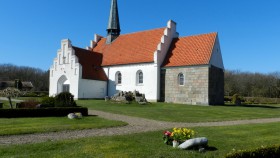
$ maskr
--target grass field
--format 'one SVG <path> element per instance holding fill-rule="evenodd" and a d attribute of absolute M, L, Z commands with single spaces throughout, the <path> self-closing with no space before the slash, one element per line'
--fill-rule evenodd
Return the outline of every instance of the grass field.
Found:
<path fill-rule="evenodd" d="M 237 120 L 246 119 L 267 118 L 280 117 L 280 106 L 275 105 L 273 106 L 265 105 L 267 106 L 253 106 L 249 107 L 239 106 L 239 107 L 227 105 L 223 106 L 197 106 L 178 104 L 156 103 L 145 105 L 140 105 L 136 103 L 130 104 L 122 104 L 116 103 L 106 102 L 102 100 L 77 100 L 78 105 L 88 107 L 89 109 L 93 109 L 115 113 L 131 116 L 135 116 L 139 117 L 152 119 L 157 120 L 176 122 L 205 122 L 218 121 Z"/>
<path fill-rule="evenodd" d="M 71 120 L 66 117 L 57 117 L 35 118 L 11 118 L 13 119 L 0 118 L 0 136 L 7 135 L 29 134 L 33 133 L 54 132 L 66 130 L 79 130 L 84 129 L 103 128 L 128 125 L 127 124 L 127 123 L 116 121 L 108 120 L 94 116 L 87 116 L 89 117 L 84 117 L 81 119 L 77 119 Z"/>
<path fill-rule="evenodd" d="M 178 158 L 193 157 L 197 158 L 204 157 L 211 157 L 215 158 L 224 157 L 225 154 L 234 150 L 248 149 L 275 144 L 279 144 L 280 133 L 279 132 L 280 128 L 279 123 L 271 123 L 267 124 L 245 125 L 240 126 L 218 127 L 200 127 L 192 128 L 198 133 L 197 136 L 206 136 L 209 140 L 209 146 L 212 148 L 205 153 L 199 153 L 193 150 L 184 150 L 174 149 L 170 146 L 164 144 L 162 140 L 162 131 L 151 132 L 138 134 L 134 134 L 122 136 L 93 137 L 80 139 L 75 139 L 51 142 L 52 141 L 36 144 L 21 145 L 5 146 L 0 146 L 0 153 L 1 157 L 37 157 L 43 158 L 54 157 L 73 157 L 82 158 L 86 157 L 91 158 L 91 157 L 98 158 L 139 158 Z"/>
<path fill-rule="evenodd" d="M 3 146 L 0 145 L 0 153 L 1 157 L 25 157 L 39 157 L 43 158 L 54 157 L 60 158 L 61 157 L 92 157 L 96 158 L 100 157 L 117 158 L 124 158 L 128 157 L 136 158 L 140 157 L 162 158 L 178 158 L 193 157 L 197 158 L 204 157 L 223 157 L 228 153 L 234 150 L 246 149 L 250 149 L 268 145 L 279 144 L 280 132 L 280 123 L 269 123 L 265 124 L 242 125 L 219 127 L 197 127 L 193 128 L 197 133 L 197 137 L 208 137 L 210 149 L 205 153 L 200 153 L 193 150 L 184 150 L 174 149 L 170 146 L 164 144 L 162 138 L 163 131 L 159 131 L 143 133 L 118 136 L 111 136 L 93 137 L 78 139 L 73 139 L 58 141 L 50 141 L 42 143 L 34 144 Z M 241 106 L 237 107 L 233 106 L 195 106 L 175 104 L 159 103 L 153 103 L 148 105 L 128 104 L 118 104 L 102 101 L 104 100 L 81 100 L 77 101 L 78 105 L 87 107 L 90 109 L 100 110 L 109 112 L 158 120 L 178 122 L 198 122 L 215 121 L 238 120 L 242 119 L 265 118 L 280 117 L 280 108 L 278 105 L 270 106 L 255 106 L 247 107 Z M 35 126 L 39 126 L 38 122 L 43 122 L 40 120 L 33 120 L 33 118 L 25 118 L 32 121 L 23 119 L 0 119 L 0 129 L 11 128 L 11 131 L 5 133 L 11 133 L 12 129 L 13 125 L 19 126 L 19 130 L 26 130 Z M 49 125 L 62 119 L 60 125 L 68 123 L 62 122 L 70 120 L 61 118 L 47 118 L 44 124 Z M 108 122 L 101 122 L 101 129 L 105 123 L 108 126 Z M 29 126 L 24 127 L 25 122 L 30 122 Z M 73 126 L 81 123 L 72 122 Z M 19 123 L 9 122 L 14 120 Z M 114 121 L 114 125 L 119 124 Z M 53 129 L 55 126 L 48 128 Z M 92 124 L 91 120 L 87 120 Z"/>

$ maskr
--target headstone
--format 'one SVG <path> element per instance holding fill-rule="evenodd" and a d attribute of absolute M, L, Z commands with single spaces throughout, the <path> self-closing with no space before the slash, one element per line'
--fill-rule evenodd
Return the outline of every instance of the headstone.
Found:
<path fill-rule="evenodd" d="M 186 149 L 198 146 L 207 146 L 208 142 L 208 139 L 205 137 L 199 137 L 201 138 L 196 138 L 190 139 L 179 145 L 178 148 L 182 149 Z"/>
<path fill-rule="evenodd" d="M 107 96 L 105 96 L 105 100 L 106 102 L 110 100 L 111 99 Z"/>

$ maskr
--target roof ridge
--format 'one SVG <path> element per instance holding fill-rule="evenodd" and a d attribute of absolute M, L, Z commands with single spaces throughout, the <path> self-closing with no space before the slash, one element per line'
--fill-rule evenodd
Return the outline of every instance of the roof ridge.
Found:
<path fill-rule="evenodd" d="M 134 34 L 147 32 L 152 31 L 163 29 L 167 28 L 165 27 L 160 27 L 162 28 L 157 28 L 149 30 L 146 30 L 135 32 L 123 34 L 119 35 L 122 36 Z"/>
<path fill-rule="evenodd" d="M 184 38 L 189 37 L 200 36 L 205 35 L 216 34 L 217 36 L 218 32 L 208 32 L 210 33 L 205 33 L 192 35 L 179 37 L 177 38 Z"/>

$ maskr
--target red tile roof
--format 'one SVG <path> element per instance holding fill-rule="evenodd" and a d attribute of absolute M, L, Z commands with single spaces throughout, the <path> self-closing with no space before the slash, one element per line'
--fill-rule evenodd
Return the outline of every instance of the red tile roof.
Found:
<path fill-rule="evenodd" d="M 76 55 L 79 59 L 79 63 L 83 66 L 82 77 L 85 79 L 89 79 L 106 81 L 108 79 L 102 67 L 105 66 L 131 64 L 141 63 L 154 62 L 154 53 L 157 49 L 157 45 L 159 44 L 164 33 L 165 28 L 157 29 L 146 31 L 123 35 L 119 36 L 115 41 L 110 44 L 106 44 L 106 38 L 103 38 L 98 42 L 96 47 L 89 51 L 81 48 L 73 47 Z M 209 64 L 215 42 L 218 33 L 209 33 L 200 35 L 183 37 L 174 39 L 167 54 L 164 63 L 163 61 L 162 67 L 185 66 L 198 65 L 202 65 Z"/>
<path fill-rule="evenodd" d="M 158 29 L 150 30 L 141 32 L 133 33 L 129 34 L 121 35 L 114 41 L 110 44 L 106 44 L 106 38 L 102 38 L 97 44 L 97 46 L 92 50 L 95 52 L 101 53 L 103 56 L 102 66 L 116 65 L 131 64 L 138 63 L 153 62 L 154 60 L 154 53 L 157 49 L 157 45 L 161 42 L 161 38 L 164 34 L 164 29 L 166 28 L 160 28 Z"/>
<path fill-rule="evenodd" d="M 89 79 L 105 81 L 108 80 L 108 79 L 102 67 L 101 66 L 102 58 L 102 54 L 98 53 L 93 53 L 90 51 L 76 47 L 72 46 L 75 51 L 75 55 L 78 57 L 79 61 L 79 62 L 82 66 L 82 78 L 85 79 Z"/>
<path fill-rule="evenodd" d="M 201 65 L 205 64 L 209 64 L 212 53 L 212 52 L 217 35 L 217 33 L 208 33 L 210 34 L 205 34 L 193 36 L 189 36 L 175 39 L 174 40 L 170 47 L 169 52 L 168 52 L 165 60 L 162 65 L 163 67 L 182 66 Z"/>

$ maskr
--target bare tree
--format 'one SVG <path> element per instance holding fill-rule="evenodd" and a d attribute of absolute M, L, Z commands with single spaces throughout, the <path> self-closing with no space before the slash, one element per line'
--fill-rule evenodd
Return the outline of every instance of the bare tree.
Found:
<path fill-rule="evenodd" d="M 2 80 L 9 81 L 7 80 L 13 81 L 17 79 L 21 80 L 22 81 L 31 81 L 34 87 L 33 90 L 36 91 L 48 91 L 49 89 L 49 71 L 45 71 L 37 68 L 35 68 L 24 66 L 17 66 L 10 64 L 0 64 L 0 81 L 2 77 Z"/>
<path fill-rule="evenodd" d="M 279 98 L 280 96 L 280 72 L 276 72 L 268 74 L 258 73 L 247 72 L 243 72 L 235 70 L 234 71 L 230 70 L 231 71 L 227 70 L 226 72 L 225 70 L 225 95 L 227 95 L 231 96 L 237 93 L 243 96 L 248 97 L 260 97 Z"/>

